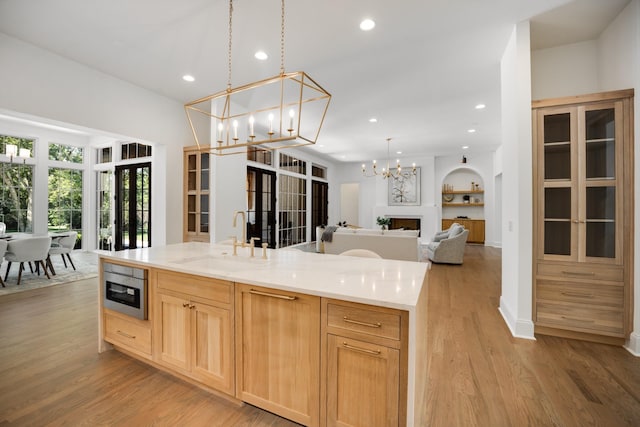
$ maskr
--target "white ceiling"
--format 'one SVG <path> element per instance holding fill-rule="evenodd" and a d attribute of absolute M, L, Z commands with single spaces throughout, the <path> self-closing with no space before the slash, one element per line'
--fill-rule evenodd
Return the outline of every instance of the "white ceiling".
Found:
<path fill-rule="evenodd" d="M 500 136 L 500 95 L 499 62 L 514 23 L 532 18 L 532 43 L 535 49 L 596 38 L 630 0 L 400 0 L 294 0 L 286 3 L 286 36 L 285 67 L 287 71 L 305 71 L 334 96 L 314 151 L 341 161 L 362 161 L 386 157 L 386 137 L 393 137 L 393 149 L 405 152 L 400 156 L 460 154 L 465 144 L 471 153 L 498 147 Z M 0 31 L 183 103 L 225 89 L 227 80 L 228 0 L 0 0 Z M 276 0 L 235 0 L 233 20 L 233 87 L 280 73 L 280 2 Z M 375 30 L 363 33 L 357 26 L 365 16 L 376 20 Z M 252 55 L 261 48 L 271 56 L 267 61 L 259 62 Z M 185 83 L 180 77 L 187 73 L 196 77 L 195 83 Z M 487 104 L 483 111 L 474 108 L 477 103 Z M 378 123 L 368 123 L 370 117 L 377 117 Z M 478 130 L 472 134 L 466 131 L 471 128 Z"/>

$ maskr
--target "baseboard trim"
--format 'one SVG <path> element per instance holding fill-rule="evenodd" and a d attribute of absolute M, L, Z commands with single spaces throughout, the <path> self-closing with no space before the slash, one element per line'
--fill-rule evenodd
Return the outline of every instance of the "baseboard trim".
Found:
<path fill-rule="evenodd" d="M 637 357 L 640 357 L 640 333 L 634 332 L 633 332 L 624 347 L 626 349 L 633 355 Z"/>
<path fill-rule="evenodd" d="M 523 319 L 516 320 L 501 296 L 500 301 L 500 306 L 498 309 L 511 333 L 514 337 L 531 340 L 536 340 L 534 334 L 534 323 L 530 320 L 521 320 Z"/>

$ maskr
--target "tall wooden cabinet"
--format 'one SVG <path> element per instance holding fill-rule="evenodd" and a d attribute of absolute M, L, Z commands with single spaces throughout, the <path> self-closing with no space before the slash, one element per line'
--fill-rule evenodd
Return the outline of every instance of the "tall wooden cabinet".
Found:
<path fill-rule="evenodd" d="M 195 147 L 184 147 L 184 157 L 183 224 L 183 241 L 191 241 L 210 242 L 209 230 L 210 212 L 210 184 L 211 156 L 208 152 L 199 150 Z"/>
<path fill-rule="evenodd" d="M 613 92 L 533 102 L 534 184 L 534 319 L 536 332 L 613 343 L 622 343 L 630 332 L 632 311 L 633 243 L 633 89 Z"/>

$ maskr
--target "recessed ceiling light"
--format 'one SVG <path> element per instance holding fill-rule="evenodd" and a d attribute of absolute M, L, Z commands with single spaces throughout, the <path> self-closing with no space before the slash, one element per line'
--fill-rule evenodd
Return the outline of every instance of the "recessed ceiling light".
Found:
<path fill-rule="evenodd" d="M 478 104 L 474 107 L 477 109 L 483 109 L 487 106 L 486 105 L 481 103 L 479 104 Z"/>
<path fill-rule="evenodd" d="M 268 55 L 263 51 L 257 51 L 254 56 L 255 56 L 256 59 L 260 60 L 264 60 L 268 59 Z"/>
<path fill-rule="evenodd" d="M 360 22 L 360 29 L 364 31 L 368 31 L 372 30 L 375 26 L 375 22 L 372 20 L 367 18 Z"/>
<path fill-rule="evenodd" d="M 377 118 L 373 117 L 374 118 L 370 118 L 369 121 L 371 123 L 377 123 L 378 119 L 377 121 Z"/>
<path fill-rule="evenodd" d="M 400 154 L 398 155 L 402 154 L 402 151 L 397 151 L 396 154 Z"/>
<path fill-rule="evenodd" d="M 195 78 L 191 75 L 183 75 L 182 79 L 185 81 L 190 82 L 196 81 L 195 80 Z"/>
<path fill-rule="evenodd" d="M 476 131 L 476 129 L 468 129 L 467 132 L 470 133 L 475 133 Z"/>
<path fill-rule="evenodd" d="M 466 150 L 470 147 L 467 145 L 460 147 L 465 150 Z"/>

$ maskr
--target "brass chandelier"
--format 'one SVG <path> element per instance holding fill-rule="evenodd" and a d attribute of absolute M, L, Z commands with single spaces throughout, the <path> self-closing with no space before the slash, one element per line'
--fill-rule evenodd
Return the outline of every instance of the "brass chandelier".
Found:
<path fill-rule="evenodd" d="M 229 0 L 228 80 L 226 89 L 191 102 L 184 105 L 191 130 L 198 147 L 207 150 L 216 155 L 222 155 L 246 153 L 247 148 L 253 147 L 271 150 L 315 144 L 322 126 L 331 97 L 332 96 L 303 71 L 286 73 L 284 67 L 285 1 L 281 0 L 281 63 L 279 75 L 269 78 L 233 88 L 231 84 L 232 54 L 232 30 L 233 0 Z"/>
<path fill-rule="evenodd" d="M 395 179 L 402 177 L 408 177 L 406 176 L 416 175 L 416 165 L 414 162 L 412 165 L 412 170 L 403 172 L 400 163 L 399 159 L 396 160 L 396 166 L 394 171 L 391 170 L 390 163 L 390 143 L 393 138 L 387 138 L 387 163 L 386 168 L 382 167 L 382 172 L 377 171 L 377 164 L 376 160 L 373 160 L 372 165 L 372 170 L 369 174 L 366 169 L 366 165 L 362 163 L 362 172 L 365 177 L 373 177 L 379 175 L 384 179 L 390 178 Z"/>

